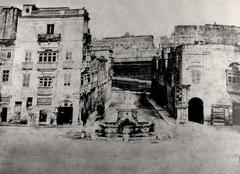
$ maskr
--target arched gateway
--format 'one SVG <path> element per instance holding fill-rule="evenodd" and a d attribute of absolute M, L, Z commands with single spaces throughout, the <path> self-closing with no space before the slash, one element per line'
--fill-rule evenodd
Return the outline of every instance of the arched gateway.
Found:
<path fill-rule="evenodd" d="M 203 124 L 204 118 L 203 109 L 204 111 L 203 101 L 199 98 L 191 98 L 193 99 L 189 100 L 188 105 L 188 120 L 191 121 L 196 122 L 202 124 Z"/>

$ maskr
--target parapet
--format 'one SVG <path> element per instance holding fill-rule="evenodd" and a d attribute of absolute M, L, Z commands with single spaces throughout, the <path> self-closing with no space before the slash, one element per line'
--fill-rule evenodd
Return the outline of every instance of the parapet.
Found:
<path fill-rule="evenodd" d="M 71 9 L 68 7 L 45 7 L 39 8 L 34 4 L 24 4 L 23 7 L 22 16 L 25 17 L 66 17 L 77 16 L 81 16 L 89 18 L 88 15 L 89 15 L 86 9 L 83 8 L 79 9 Z"/>

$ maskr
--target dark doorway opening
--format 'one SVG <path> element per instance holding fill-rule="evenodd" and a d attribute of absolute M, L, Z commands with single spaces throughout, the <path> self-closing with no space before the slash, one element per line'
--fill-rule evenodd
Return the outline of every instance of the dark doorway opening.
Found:
<path fill-rule="evenodd" d="M 58 107 L 58 113 L 57 120 L 57 124 L 72 124 L 72 123 L 73 107 Z"/>
<path fill-rule="evenodd" d="M 203 124 L 204 120 L 204 116 L 203 111 L 204 107 L 203 106 L 203 101 L 201 99 L 197 98 L 193 98 L 189 101 L 188 106 L 188 120 L 191 121 L 196 122 L 202 124 Z"/>
<path fill-rule="evenodd" d="M 1 117 L 1 122 L 7 122 L 7 108 L 5 106 L 2 110 Z"/>
<path fill-rule="evenodd" d="M 46 122 L 47 120 L 47 111 L 44 110 L 40 110 L 39 117 L 39 122 Z"/>
<path fill-rule="evenodd" d="M 81 111 L 81 119 L 83 123 L 83 125 L 86 125 L 88 117 L 89 117 L 89 115 L 87 111 L 85 111 L 85 113 L 83 108 Z"/>

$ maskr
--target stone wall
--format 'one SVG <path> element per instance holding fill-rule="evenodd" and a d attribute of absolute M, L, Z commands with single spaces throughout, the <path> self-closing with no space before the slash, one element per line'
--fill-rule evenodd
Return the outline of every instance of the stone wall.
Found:
<path fill-rule="evenodd" d="M 223 25 L 213 24 L 208 24 L 204 25 L 183 25 L 175 26 L 173 35 L 174 37 L 174 43 L 179 44 L 184 44 L 182 43 L 189 44 L 193 44 L 197 43 L 204 44 L 225 44 L 229 45 L 233 44 L 239 44 L 240 42 L 240 27 L 234 26 Z"/>
<path fill-rule="evenodd" d="M 19 8 L 11 7 L 0 7 L 0 39 L 11 39 L 15 40 L 16 39 L 16 35 L 17 27 L 18 18 L 21 14 L 21 10 L 17 9 Z"/>
<path fill-rule="evenodd" d="M 118 77 L 125 77 L 133 79 L 146 80 L 150 80 L 151 78 L 151 62 L 123 62 L 121 63 L 114 63 L 113 66 L 113 76 Z"/>
<path fill-rule="evenodd" d="M 153 39 L 154 39 L 152 35 L 149 35 L 135 36 L 128 34 L 123 35 L 125 36 L 117 37 L 112 37 L 104 38 L 101 40 L 92 41 L 94 45 L 106 45 L 110 46 L 113 51 L 113 75 L 116 77 L 126 77 L 136 79 L 146 80 L 150 80 L 151 78 L 151 61 L 157 51 L 154 46 Z"/>

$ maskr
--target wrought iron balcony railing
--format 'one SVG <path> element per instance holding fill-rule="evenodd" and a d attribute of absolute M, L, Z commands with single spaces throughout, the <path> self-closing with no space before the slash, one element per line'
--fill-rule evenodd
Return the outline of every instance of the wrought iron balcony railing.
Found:
<path fill-rule="evenodd" d="M 33 68 L 33 62 L 22 62 L 22 70 L 32 70 Z"/>
<path fill-rule="evenodd" d="M 56 70 L 58 65 L 57 62 L 38 62 L 37 65 L 37 70 L 40 71 L 52 71 Z"/>
<path fill-rule="evenodd" d="M 38 34 L 38 42 L 60 42 L 61 40 L 61 34 Z"/>
<path fill-rule="evenodd" d="M 53 94 L 53 88 L 51 87 L 38 87 L 37 94 L 40 96 L 49 96 Z"/>

